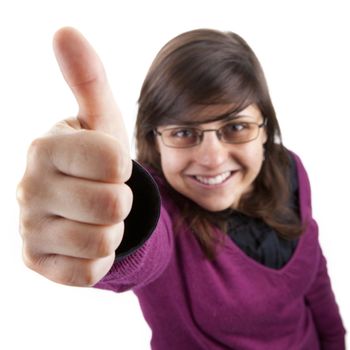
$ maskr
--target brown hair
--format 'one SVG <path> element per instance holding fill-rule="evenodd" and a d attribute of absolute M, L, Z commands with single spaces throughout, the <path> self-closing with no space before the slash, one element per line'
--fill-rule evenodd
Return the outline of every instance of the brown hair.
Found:
<path fill-rule="evenodd" d="M 200 109 L 214 105 L 233 105 L 237 113 L 253 103 L 257 106 L 266 122 L 267 141 L 265 145 L 265 158 L 261 170 L 254 183 L 254 190 L 241 198 L 238 210 L 247 215 L 262 219 L 284 237 L 293 238 L 301 235 L 302 229 L 299 217 L 288 205 L 290 194 L 290 161 L 288 153 L 282 145 L 280 129 L 270 97 L 263 71 L 253 51 L 241 37 L 231 32 L 223 32 L 207 29 L 199 29 L 181 34 L 170 41 L 162 48 L 151 65 L 141 90 L 136 125 L 137 157 L 140 162 L 155 169 L 162 174 L 159 154 L 156 147 L 153 130 L 160 125 L 178 124 L 189 118 L 195 119 Z M 213 223 L 225 230 L 225 223 L 218 221 L 218 215 L 205 210 L 187 198 L 173 191 L 175 200 L 180 203 L 179 207 L 184 218 L 191 227 L 208 258 L 215 257 L 215 249 L 218 238 L 214 236 Z"/>

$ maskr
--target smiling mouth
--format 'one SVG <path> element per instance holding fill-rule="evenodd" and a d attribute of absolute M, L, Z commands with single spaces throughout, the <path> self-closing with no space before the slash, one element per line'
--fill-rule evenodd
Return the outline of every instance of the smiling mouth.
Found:
<path fill-rule="evenodd" d="M 194 179 L 202 184 L 207 185 L 218 185 L 224 183 L 233 173 L 232 171 L 228 171 L 226 172 L 225 172 L 216 176 L 208 177 L 210 176 L 204 176 L 196 175 L 192 176 Z"/>

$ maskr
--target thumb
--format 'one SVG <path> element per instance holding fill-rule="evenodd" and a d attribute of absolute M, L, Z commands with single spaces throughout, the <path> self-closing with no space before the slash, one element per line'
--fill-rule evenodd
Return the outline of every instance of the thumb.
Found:
<path fill-rule="evenodd" d="M 115 101 L 107 79 L 103 65 L 97 54 L 89 43 L 80 32 L 73 28 L 65 27 L 56 32 L 53 42 L 54 50 L 58 62 L 64 78 L 74 94 L 79 106 L 78 118 L 83 128 L 101 131 L 109 134 L 117 138 L 128 150 L 128 144 L 127 135 L 121 114 Z"/>

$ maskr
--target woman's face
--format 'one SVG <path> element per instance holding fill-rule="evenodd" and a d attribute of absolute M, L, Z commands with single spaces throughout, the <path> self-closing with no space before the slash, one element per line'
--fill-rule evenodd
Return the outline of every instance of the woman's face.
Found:
<path fill-rule="evenodd" d="M 241 144 L 231 144 L 220 142 L 215 132 L 205 132 L 201 143 L 190 148 L 173 148 L 165 146 L 158 136 L 157 143 L 161 159 L 161 166 L 165 177 L 170 185 L 177 191 L 207 210 L 212 211 L 219 211 L 229 208 L 237 208 L 240 198 L 252 189 L 253 182 L 259 173 L 263 162 L 264 154 L 263 146 L 266 141 L 266 132 L 264 127 L 259 130 L 259 135 L 255 140 Z M 263 119 L 259 110 L 255 105 L 251 105 L 236 115 L 235 121 L 246 122 L 262 123 Z M 198 125 L 200 129 L 217 129 L 225 123 L 221 120 Z M 160 133 L 165 129 L 176 125 L 168 125 L 157 128 Z M 222 109 L 214 114 L 210 108 L 211 115 L 222 115 Z M 203 112 L 203 118 L 208 113 Z"/>

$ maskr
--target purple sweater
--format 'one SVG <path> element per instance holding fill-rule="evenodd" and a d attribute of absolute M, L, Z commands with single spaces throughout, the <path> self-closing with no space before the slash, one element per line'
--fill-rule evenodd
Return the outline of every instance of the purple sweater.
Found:
<path fill-rule="evenodd" d="M 151 349 L 160 350 L 234 349 L 243 350 L 345 350 L 344 339 L 345 332 L 327 273 L 326 262 L 319 245 L 317 223 L 312 219 L 309 181 L 300 159 L 295 155 L 299 182 L 300 211 L 303 219 L 307 226 L 290 261 L 281 269 L 277 270 L 266 267 L 249 257 L 235 245 L 229 237 L 225 236 L 224 244 L 214 261 L 207 260 L 195 238 L 187 227 L 174 236 L 172 224 L 179 214 L 175 205 L 169 197 L 163 182 L 155 176 L 162 196 L 161 214 L 157 226 L 149 239 L 138 249 L 130 255 L 116 262 L 107 275 L 95 287 L 121 292 L 132 289 L 139 299 L 144 316 L 152 330 Z"/>

